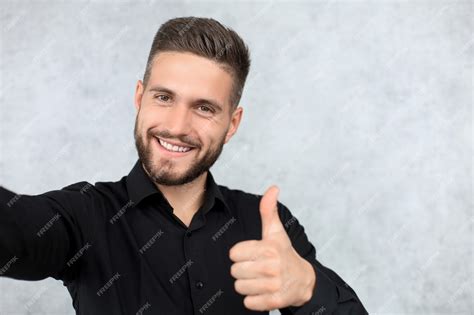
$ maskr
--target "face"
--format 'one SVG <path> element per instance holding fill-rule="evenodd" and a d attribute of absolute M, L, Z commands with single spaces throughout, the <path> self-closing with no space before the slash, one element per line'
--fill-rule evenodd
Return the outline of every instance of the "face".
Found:
<path fill-rule="evenodd" d="M 218 159 L 224 146 L 236 132 L 242 116 L 242 108 L 238 107 L 231 112 L 230 96 L 231 96 L 233 80 L 232 76 L 213 61 L 190 53 L 162 52 L 155 56 L 147 85 L 143 86 L 143 82 L 138 80 L 135 95 L 135 105 L 137 113 L 134 131 L 135 143 L 139 157 L 145 169 L 155 183 L 168 186 L 181 185 L 192 181 L 207 171 Z"/>

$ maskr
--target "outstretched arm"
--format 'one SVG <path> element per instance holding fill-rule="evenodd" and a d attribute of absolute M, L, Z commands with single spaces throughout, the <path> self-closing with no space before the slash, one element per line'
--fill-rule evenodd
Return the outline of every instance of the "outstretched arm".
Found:
<path fill-rule="evenodd" d="M 76 190 L 87 182 L 81 182 L 64 188 L 39 195 L 21 195 L 0 186 L 0 276 L 23 280 L 40 280 L 50 277 L 65 280 L 74 276 L 78 264 L 68 263 L 77 251 L 84 246 L 83 235 L 78 223 L 77 214 L 86 208 L 87 197 Z"/>

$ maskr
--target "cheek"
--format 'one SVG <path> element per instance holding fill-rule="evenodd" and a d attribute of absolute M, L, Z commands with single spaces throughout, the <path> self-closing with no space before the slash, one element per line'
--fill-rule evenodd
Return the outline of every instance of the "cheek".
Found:
<path fill-rule="evenodd" d="M 225 134 L 223 135 L 219 133 L 220 134 L 215 134 L 209 135 L 209 134 L 202 138 L 200 139 L 203 139 L 203 147 L 207 148 L 208 149 L 210 148 L 215 149 L 223 140 L 225 136 Z"/>
<path fill-rule="evenodd" d="M 145 132 L 149 133 L 151 129 L 155 129 L 158 125 L 159 127 L 160 123 L 157 117 L 161 117 L 158 114 L 148 110 L 149 111 L 144 111 L 140 114 L 138 126 L 141 132 Z"/>

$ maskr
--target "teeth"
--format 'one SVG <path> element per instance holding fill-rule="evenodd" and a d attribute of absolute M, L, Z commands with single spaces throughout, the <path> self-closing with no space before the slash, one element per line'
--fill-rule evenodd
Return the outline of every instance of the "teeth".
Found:
<path fill-rule="evenodd" d="M 161 145 L 165 147 L 167 149 L 171 151 L 178 152 L 186 152 L 191 150 L 191 148 L 186 147 L 182 147 L 170 144 L 166 142 L 159 138 L 158 139 Z"/>

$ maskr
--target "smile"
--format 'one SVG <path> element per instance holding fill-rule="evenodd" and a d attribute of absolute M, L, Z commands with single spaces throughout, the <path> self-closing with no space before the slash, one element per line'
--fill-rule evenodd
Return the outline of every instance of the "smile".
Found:
<path fill-rule="evenodd" d="M 193 147 L 183 146 L 180 146 L 174 145 L 163 140 L 161 138 L 155 137 L 158 141 L 157 141 L 161 149 L 170 153 L 173 153 L 178 155 L 182 155 L 196 148 Z"/>

